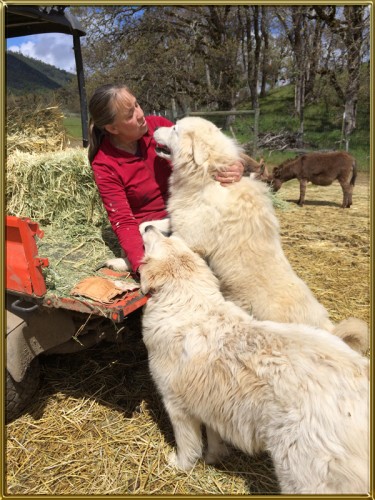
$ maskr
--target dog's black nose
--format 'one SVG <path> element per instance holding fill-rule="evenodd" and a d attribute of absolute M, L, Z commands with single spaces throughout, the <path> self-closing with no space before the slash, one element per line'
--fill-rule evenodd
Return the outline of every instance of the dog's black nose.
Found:
<path fill-rule="evenodd" d="M 146 232 L 154 228 L 154 226 L 152 225 L 147 225 L 144 230 Z"/>

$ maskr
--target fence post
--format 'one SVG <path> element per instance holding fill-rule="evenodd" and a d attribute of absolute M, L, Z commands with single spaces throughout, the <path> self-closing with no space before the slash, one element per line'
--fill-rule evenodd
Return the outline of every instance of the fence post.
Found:
<path fill-rule="evenodd" d="M 177 119 L 177 114 L 176 103 L 174 98 L 171 98 L 172 117 L 172 120 L 174 123 Z"/>
<path fill-rule="evenodd" d="M 255 111 L 254 122 L 254 134 L 253 147 L 254 155 L 256 154 L 258 146 L 259 125 L 259 119 L 260 109 L 258 105 L 257 105 L 254 110 Z"/>

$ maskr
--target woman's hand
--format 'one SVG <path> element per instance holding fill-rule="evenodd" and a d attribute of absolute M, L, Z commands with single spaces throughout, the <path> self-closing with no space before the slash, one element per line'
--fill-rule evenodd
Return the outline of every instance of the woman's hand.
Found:
<path fill-rule="evenodd" d="M 227 186 L 232 183 L 240 181 L 242 177 L 244 170 L 244 166 L 241 161 L 237 160 L 233 165 L 227 167 L 224 171 L 216 175 L 216 180 L 220 182 L 222 186 Z"/>

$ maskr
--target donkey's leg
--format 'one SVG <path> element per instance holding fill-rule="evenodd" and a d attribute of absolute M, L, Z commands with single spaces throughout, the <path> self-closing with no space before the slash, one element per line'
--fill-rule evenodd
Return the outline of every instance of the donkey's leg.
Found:
<path fill-rule="evenodd" d="M 306 187 L 308 182 L 307 179 L 300 179 L 300 197 L 297 203 L 298 203 L 298 205 L 302 207 L 304 203 L 305 199 Z"/>
<path fill-rule="evenodd" d="M 340 182 L 343 193 L 343 199 L 342 208 L 350 208 L 350 207 L 352 203 L 352 196 L 353 186 L 348 182 Z"/>
<path fill-rule="evenodd" d="M 349 184 L 348 192 L 347 207 L 349 209 L 352 204 L 352 197 L 354 186 L 351 184 Z"/>

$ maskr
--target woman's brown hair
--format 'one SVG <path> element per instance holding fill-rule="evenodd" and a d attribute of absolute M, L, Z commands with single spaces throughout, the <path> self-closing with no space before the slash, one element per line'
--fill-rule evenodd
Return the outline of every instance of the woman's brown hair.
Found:
<path fill-rule="evenodd" d="M 113 123 L 116 117 L 116 109 L 115 102 L 119 93 L 124 90 L 133 95 L 129 88 L 125 85 L 121 84 L 106 84 L 96 89 L 93 94 L 90 100 L 89 105 L 90 120 L 89 123 L 89 136 L 88 157 L 90 164 L 91 164 L 97 153 L 105 133 L 105 126 Z"/>

